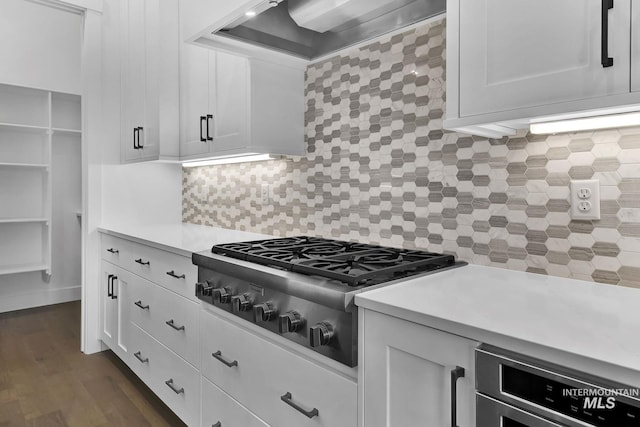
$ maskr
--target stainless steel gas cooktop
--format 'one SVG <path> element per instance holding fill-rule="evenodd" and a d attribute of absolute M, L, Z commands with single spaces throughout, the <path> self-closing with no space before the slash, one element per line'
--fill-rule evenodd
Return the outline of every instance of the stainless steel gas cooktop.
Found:
<path fill-rule="evenodd" d="M 303 236 L 216 245 L 210 251 L 193 254 L 193 261 L 199 268 L 196 295 L 202 300 L 349 366 L 357 364 L 357 317 L 353 299 L 356 294 L 368 288 L 389 285 L 409 278 L 463 265 L 452 256 L 423 251 L 391 248 L 358 243 Z"/>

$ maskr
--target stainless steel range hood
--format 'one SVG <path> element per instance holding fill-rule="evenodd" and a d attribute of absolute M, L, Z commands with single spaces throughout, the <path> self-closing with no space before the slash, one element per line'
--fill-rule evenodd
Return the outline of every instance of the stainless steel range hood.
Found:
<path fill-rule="evenodd" d="M 304 59 L 313 60 L 350 46 L 405 27 L 445 11 L 446 0 L 270 0 L 260 4 L 253 9 L 256 15 L 244 14 L 228 24 L 214 34 L 289 54 Z"/>

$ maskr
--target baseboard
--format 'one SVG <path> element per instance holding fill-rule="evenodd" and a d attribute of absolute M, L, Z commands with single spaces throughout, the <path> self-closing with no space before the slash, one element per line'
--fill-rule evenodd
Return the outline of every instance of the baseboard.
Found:
<path fill-rule="evenodd" d="M 73 301 L 81 300 L 81 286 L 74 286 L 74 287 L 46 290 L 42 290 L 35 292 L 11 295 L 3 295 L 0 301 L 0 313 L 13 311 L 43 306 Z"/>

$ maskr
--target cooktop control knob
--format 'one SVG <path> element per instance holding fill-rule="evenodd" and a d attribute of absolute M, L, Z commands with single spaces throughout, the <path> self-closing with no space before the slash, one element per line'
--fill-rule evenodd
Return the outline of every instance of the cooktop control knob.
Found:
<path fill-rule="evenodd" d="M 334 335 L 334 327 L 330 323 L 326 322 L 321 322 L 310 328 L 310 343 L 311 347 L 317 347 L 326 345 L 330 343 Z"/>
<path fill-rule="evenodd" d="M 213 296 L 213 300 L 214 304 L 225 304 L 230 302 L 231 298 L 231 293 L 229 289 L 224 287 L 220 287 L 222 288 L 217 288 L 212 290 Z"/>
<path fill-rule="evenodd" d="M 243 293 L 245 294 L 238 295 L 231 297 L 232 309 L 233 312 L 242 312 L 247 311 L 252 307 L 252 302 L 249 293 Z"/>
<path fill-rule="evenodd" d="M 284 314 L 279 316 L 278 320 L 279 328 L 279 333 L 297 332 L 303 325 L 304 321 L 298 312 L 294 311 L 289 311 Z"/>
<path fill-rule="evenodd" d="M 204 296 L 205 294 L 205 289 L 209 290 L 210 292 L 210 287 L 207 282 L 197 282 L 196 285 L 196 296 Z"/>
<path fill-rule="evenodd" d="M 256 322 L 266 322 L 270 321 L 274 319 L 277 313 L 277 311 L 274 306 L 271 302 L 266 302 L 264 303 L 258 304 L 253 307 Z"/>

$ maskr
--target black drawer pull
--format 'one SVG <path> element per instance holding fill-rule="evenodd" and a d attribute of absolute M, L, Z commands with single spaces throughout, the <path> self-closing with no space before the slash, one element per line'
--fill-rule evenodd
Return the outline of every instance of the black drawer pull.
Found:
<path fill-rule="evenodd" d="M 136 353 L 134 353 L 134 355 L 140 362 L 144 364 L 144 363 L 148 363 L 149 359 L 148 358 L 144 358 L 141 356 L 141 352 L 140 351 Z"/>
<path fill-rule="evenodd" d="M 184 388 L 181 388 L 179 389 L 174 386 L 173 379 L 168 379 L 170 380 L 165 381 L 165 383 L 174 393 L 179 394 L 184 394 Z"/>
<path fill-rule="evenodd" d="M 222 425 L 220 421 L 216 422 L 216 423 L 211 426 L 213 427 L 222 427 Z"/>
<path fill-rule="evenodd" d="M 232 368 L 230 367 L 238 366 L 238 363 L 236 359 L 231 362 L 228 361 L 223 358 L 221 351 L 216 351 L 218 352 L 212 353 L 213 357 L 224 364 L 228 367 Z"/>
<path fill-rule="evenodd" d="M 134 303 L 134 304 L 140 308 L 144 310 L 149 310 L 150 306 L 148 305 L 143 305 L 141 300 Z"/>
<path fill-rule="evenodd" d="M 119 254 L 119 250 L 113 248 L 109 248 L 108 250 L 107 248 L 107 252 L 109 252 L 113 254 Z"/>
<path fill-rule="evenodd" d="M 174 270 L 170 270 L 172 271 L 166 272 L 166 274 L 177 279 L 184 279 L 186 278 L 185 274 L 179 275 L 176 274 Z"/>
<path fill-rule="evenodd" d="M 165 322 L 167 325 L 178 331 L 183 331 L 185 330 L 185 326 L 176 326 L 173 319 L 170 320 Z"/>
<path fill-rule="evenodd" d="M 303 414 L 307 417 L 312 418 L 319 415 L 319 412 L 317 408 L 313 408 L 311 411 L 307 411 L 292 401 L 292 395 L 289 391 L 285 395 L 281 396 L 281 400 L 299 412 Z"/>
<path fill-rule="evenodd" d="M 146 265 L 148 266 L 150 265 L 150 261 L 143 261 L 142 258 L 138 258 L 140 259 L 136 259 L 135 262 L 142 265 Z"/>

